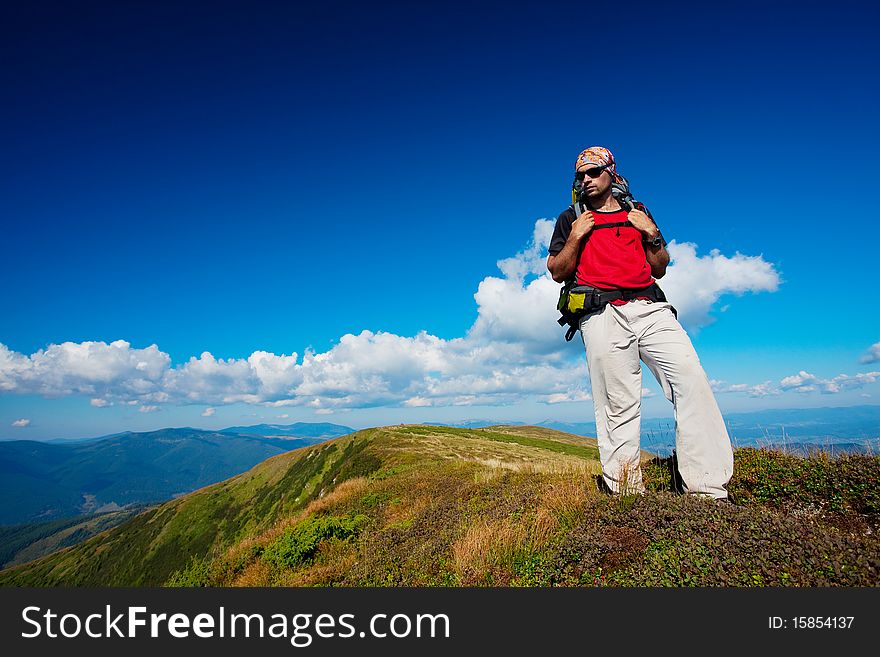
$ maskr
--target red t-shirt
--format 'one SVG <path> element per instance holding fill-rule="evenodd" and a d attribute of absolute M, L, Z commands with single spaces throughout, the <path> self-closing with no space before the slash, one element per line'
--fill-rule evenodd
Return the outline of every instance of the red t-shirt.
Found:
<path fill-rule="evenodd" d="M 634 227 L 628 226 L 600 228 L 601 224 L 607 224 L 627 221 L 628 213 L 624 210 L 605 212 L 592 210 L 595 226 L 583 242 L 576 270 L 578 284 L 585 284 L 602 289 L 635 289 L 647 287 L 654 282 L 646 257 L 642 233 Z M 622 299 L 614 304 L 625 303 Z"/>
<path fill-rule="evenodd" d="M 582 243 L 575 274 L 579 284 L 585 284 L 602 289 L 637 289 L 647 287 L 654 281 L 647 261 L 641 232 L 630 226 L 603 228 L 598 226 L 628 221 L 627 212 L 621 209 L 609 212 L 592 210 L 595 226 Z M 549 247 L 550 254 L 558 253 L 563 247 L 570 233 L 572 223 L 576 217 L 570 207 L 559 216 Z M 616 305 L 625 304 L 625 299 L 611 302 Z M 647 209 L 639 203 L 639 208 L 651 217 Z"/>

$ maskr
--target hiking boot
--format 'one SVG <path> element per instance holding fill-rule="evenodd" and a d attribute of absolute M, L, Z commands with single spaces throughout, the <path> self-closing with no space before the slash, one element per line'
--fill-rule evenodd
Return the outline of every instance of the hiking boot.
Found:
<path fill-rule="evenodd" d="M 614 491 L 607 485 L 602 474 L 599 474 L 595 476 L 596 481 L 597 489 L 601 492 L 611 496 L 615 495 Z"/>

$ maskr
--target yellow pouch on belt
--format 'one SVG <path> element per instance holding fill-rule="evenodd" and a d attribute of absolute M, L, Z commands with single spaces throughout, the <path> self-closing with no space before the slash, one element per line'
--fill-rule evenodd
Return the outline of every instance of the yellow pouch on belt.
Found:
<path fill-rule="evenodd" d="M 571 313 L 578 313 L 584 310 L 586 299 L 586 293 L 582 291 L 577 291 L 574 289 L 568 293 L 567 310 Z"/>
<path fill-rule="evenodd" d="M 563 289 L 562 291 L 557 309 L 561 312 L 577 315 L 584 312 L 592 299 L 593 288 L 587 286 L 579 285 Z"/>

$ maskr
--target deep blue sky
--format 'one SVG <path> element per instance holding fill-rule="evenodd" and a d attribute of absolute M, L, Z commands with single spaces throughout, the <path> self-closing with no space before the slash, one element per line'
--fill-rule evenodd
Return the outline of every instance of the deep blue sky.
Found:
<path fill-rule="evenodd" d="M 0 17 L 2 105 L 0 208 L 2 227 L 0 343 L 25 356 L 59 342 L 126 340 L 138 349 L 156 343 L 177 364 L 208 350 L 218 358 L 243 358 L 260 349 L 278 354 L 330 349 L 342 335 L 367 329 L 411 336 L 422 330 L 446 339 L 462 336 L 477 318 L 473 294 L 484 277 L 497 274 L 495 262 L 524 248 L 537 218 L 556 216 L 568 203 L 572 163 L 581 148 L 600 143 L 612 148 L 638 196 L 648 204 L 668 239 L 696 243 L 702 251 L 759 255 L 776 266 L 783 282 L 778 292 L 721 299 L 731 307 L 694 338 L 711 378 L 757 383 L 807 370 L 823 378 L 878 369 L 857 359 L 880 338 L 880 315 L 870 297 L 876 266 L 877 119 L 877 9 L 867 3 L 534 3 L 529 9 L 512 3 L 330 3 L 241 2 L 7 2 Z M 0 428 L 19 417 L 68 413 L 71 402 L 0 394 Z M 335 286 L 344 288 L 344 302 L 330 299 Z"/>

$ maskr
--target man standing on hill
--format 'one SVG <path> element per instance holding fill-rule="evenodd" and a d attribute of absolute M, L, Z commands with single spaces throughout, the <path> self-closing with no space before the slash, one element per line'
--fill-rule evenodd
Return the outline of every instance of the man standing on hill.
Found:
<path fill-rule="evenodd" d="M 618 174 L 613 154 L 603 146 L 584 149 L 575 162 L 575 188 L 577 201 L 558 217 L 549 248 L 548 268 L 555 282 L 574 280 L 587 288 L 587 312 L 580 318 L 578 326 L 585 346 L 595 412 L 603 484 L 614 493 L 644 491 L 640 462 L 640 410 L 642 383 L 640 359 L 650 368 L 675 408 L 677 465 L 686 492 L 727 500 L 726 487 L 733 472 L 733 456 L 729 436 L 706 375 L 691 342 L 654 279 L 664 276 L 669 260 L 666 243 L 646 207 L 632 200 L 626 179 Z"/>

